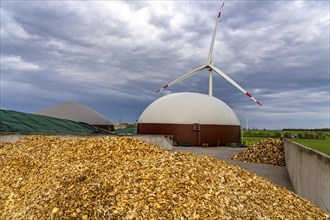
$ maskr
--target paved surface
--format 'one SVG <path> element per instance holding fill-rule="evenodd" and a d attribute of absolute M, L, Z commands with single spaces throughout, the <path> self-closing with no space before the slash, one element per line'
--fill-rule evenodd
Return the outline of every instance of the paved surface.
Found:
<path fill-rule="evenodd" d="M 295 192 L 292 184 L 288 173 L 286 167 L 284 167 L 262 164 L 258 164 L 231 160 L 230 157 L 239 153 L 247 149 L 248 148 L 242 148 L 220 147 L 175 147 L 172 151 L 177 152 L 190 152 L 194 154 L 211 156 L 221 160 L 229 162 L 258 175 L 265 177 L 270 180 L 274 183 L 278 185 L 282 186 L 289 190 Z"/>

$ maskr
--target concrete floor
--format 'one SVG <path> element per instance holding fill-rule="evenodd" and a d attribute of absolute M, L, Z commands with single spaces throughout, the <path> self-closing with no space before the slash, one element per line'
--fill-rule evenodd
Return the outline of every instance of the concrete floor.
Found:
<path fill-rule="evenodd" d="M 288 173 L 286 167 L 284 167 L 262 164 L 258 164 L 231 160 L 230 157 L 239 153 L 247 149 L 248 148 L 242 148 L 220 147 L 174 147 L 173 152 L 188 152 L 199 155 L 204 155 L 211 156 L 216 158 L 236 165 L 251 172 L 261 176 L 265 177 L 270 180 L 274 183 L 278 185 L 282 186 L 291 191 L 294 192 L 294 189 L 292 184 Z"/>

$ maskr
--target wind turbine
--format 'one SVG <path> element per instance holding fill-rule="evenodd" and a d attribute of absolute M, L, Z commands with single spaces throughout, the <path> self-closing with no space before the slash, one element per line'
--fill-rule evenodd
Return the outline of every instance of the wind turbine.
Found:
<path fill-rule="evenodd" d="M 224 7 L 224 1 L 218 14 L 218 15 L 212 39 L 211 44 L 209 51 L 207 63 L 202 66 L 195 69 L 190 72 L 171 82 L 160 89 L 156 92 L 159 92 L 163 90 L 192 76 L 200 72 L 205 69 L 209 71 L 209 95 L 213 96 L 213 79 L 212 81 L 213 74 L 211 73 L 215 72 L 222 77 L 234 86 L 245 94 L 259 105 L 262 106 L 262 104 L 258 101 L 249 93 L 245 90 L 233 80 L 218 68 L 213 65 L 213 53 L 216 35 L 217 27 L 220 20 L 221 15 L 223 7 Z"/>
<path fill-rule="evenodd" d="M 249 130 L 249 125 L 248 122 L 249 124 L 249 119 L 252 119 L 247 117 L 246 118 L 246 130 Z"/>

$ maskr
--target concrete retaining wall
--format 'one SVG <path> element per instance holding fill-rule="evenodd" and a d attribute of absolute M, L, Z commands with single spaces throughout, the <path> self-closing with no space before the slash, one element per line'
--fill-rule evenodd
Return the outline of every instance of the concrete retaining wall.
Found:
<path fill-rule="evenodd" d="M 139 139 L 156 145 L 166 150 L 172 150 L 173 148 L 173 141 L 171 137 L 172 136 L 156 135 L 133 135 L 127 136 L 107 135 L 64 135 L 61 134 L 57 135 L 50 135 L 52 136 L 56 136 L 64 139 L 71 138 L 81 138 L 102 137 L 127 137 Z M 4 133 L 0 134 L 0 142 L 14 142 L 24 137 L 28 136 L 28 135 L 13 133 Z"/>
<path fill-rule="evenodd" d="M 173 140 L 172 136 L 156 135 L 135 135 L 131 136 L 128 137 L 131 137 L 136 138 L 156 145 L 161 147 L 162 148 L 166 150 L 173 150 Z"/>
<path fill-rule="evenodd" d="M 288 141 L 290 140 L 285 140 L 284 143 L 286 163 L 287 169 L 289 174 L 296 193 L 312 202 L 320 208 L 329 212 L 330 212 L 330 156 L 324 154 L 294 142 Z"/>

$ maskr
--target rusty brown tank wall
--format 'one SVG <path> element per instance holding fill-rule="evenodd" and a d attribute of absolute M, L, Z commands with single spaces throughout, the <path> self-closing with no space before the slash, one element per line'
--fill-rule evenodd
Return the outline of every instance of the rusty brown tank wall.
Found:
<path fill-rule="evenodd" d="M 208 146 L 224 146 L 229 143 L 240 143 L 240 126 L 230 125 L 200 125 L 200 130 L 198 131 L 194 130 L 194 125 L 180 124 L 166 124 L 144 123 L 138 123 L 137 128 L 137 134 L 146 134 L 169 135 L 173 135 L 173 142 L 179 145 L 201 146 L 204 143 L 208 144 Z"/>

